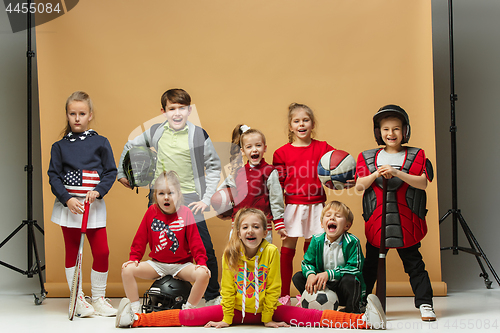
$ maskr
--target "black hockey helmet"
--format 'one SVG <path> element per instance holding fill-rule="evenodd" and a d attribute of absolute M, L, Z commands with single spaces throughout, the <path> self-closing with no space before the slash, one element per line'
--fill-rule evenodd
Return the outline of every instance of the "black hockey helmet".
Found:
<path fill-rule="evenodd" d="M 182 305 L 186 303 L 192 288 L 191 283 L 177 279 L 170 275 L 167 275 L 162 278 L 155 281 L 151 286 L 149 290 L 144 293 L 142 311 L 147 313 L 171 309 L 181 309 Z"/>
<path fill-rule="evenodd" d="M 154 177 L 156 164 L 156 153 L 148 147 L 140 146 L 134 146 L 126 154 L 123 161 L 123 169 L 129 183 L 132 188 L 137 187 L 146 186 L 150 184 Z"/>
<path fill-rule="evenodd" d="M 394 117 L 401 119 L 403 126 L 402 130 L 403 134 L 402 144 L 406 143 L 410 140 L 411 129 L 410 125 L 409 118 L 405 110 L 399 106 L 390 104 L 382 107 L 378 111 L 373 117 L 374 131 L 375 138 L 378 145 L 384 145 L 384 141 L 382 139 L 380 129 L 380 120 L 389 116 Z"/>

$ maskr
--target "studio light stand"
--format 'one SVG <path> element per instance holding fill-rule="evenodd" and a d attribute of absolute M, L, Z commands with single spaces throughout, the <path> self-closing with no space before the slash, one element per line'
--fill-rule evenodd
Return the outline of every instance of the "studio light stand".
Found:
<path fill-rule="evenodd" d="M 450 128 L 451 138 L 452 170 L 452 209 L 449 209 L 445 215 L 439 219 L 440 225 L 448 216 L 452 215 L 453 246 L 449 247 L 442 247 L 441 250 L 452 250 L 454 255 L 458 255 L 460 251 L 475 255 L 477 261 L 482 272 L 479 276 L 483 278 L 487 289 L 492 289 L 492 280 L 491 282 L 484 266 L 481 261 L 482 258 L 490 270 L 500 287 L 500 279 L 485 254 L 463 217 L 461 211 L 458 207 L 457 174 L 457 152 L 456 135 L 457 129 L 455 121 L 455 103 L 457 99 L 454 88 L 454 57 L 453 34 L 453 9 L 452 0 L 448 0 L 449 28 L 449 43 L 450 65 L 450 82 L 451 92 L 450 96 L 451 110 L 451 124 Z M 458 221 L 469 243 L 470 248 L 462 247 L 458 245 Z"/>
<path fill-rule="evenodd" d="M 0 260 L 0 264 L 6 267 L 25 275 L 30 278 L 38 274 L 41 290 L 40 295 L 34 294 L 35 299 L 34 301 L 36 305 L 40 305 L 46 297 L 47 292 L 44 287 L 42 272 L 45 268 L 41 263 L 35 236 L 35 228 L 39 230 L 44 236 L 44 231 L 33 218 L 33 176 L 32 153 L 32 58 L 36 55 L 32 49 L 31 40 L 32 26 L 31 15 L 28 10 L 27 17 L 27 108 L 27 140 L 28 162 L 24 169 L 27 173 L 27 219 L 22 221 L 22 224 L 17 227 L 0 245 L 0 249 L 24 227 L 27 226 L 27 270 L 23 270 Z M 33 253 L 35 256 L 35 262 L 33 262 Z"/>

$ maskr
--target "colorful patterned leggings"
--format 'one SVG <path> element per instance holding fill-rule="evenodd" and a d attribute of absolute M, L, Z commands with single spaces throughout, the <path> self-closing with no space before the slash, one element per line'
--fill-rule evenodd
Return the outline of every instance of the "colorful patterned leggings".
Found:
<path fill-rule="evenodd" d="M 362 318 L 363 314 L 357 314 L 347 313 L 330 310 L 323 311 L 311 309 L 306 309 L 293 306 L 278 306 L 273 315 L 273 321 L 280 322 L 285 322 L 294 327 L 319 327 L 342 328 L 356 328 L 354 329 L 366 328 L 366 323 Z M 215 305 L 196 309 L 176 310 L 167 310 L 145 314 L 136 314 L 140 317 L 133 323 L 133 327 L 158 327 L 181 326 L 203 326 L 210 321 L 222 321 L 223 317 L 222 305 Z M 241 311 L 234 310 L 233 324 L 262 324 L 261 318 L 261 314 L 246 313 L 243 323 Z"/>

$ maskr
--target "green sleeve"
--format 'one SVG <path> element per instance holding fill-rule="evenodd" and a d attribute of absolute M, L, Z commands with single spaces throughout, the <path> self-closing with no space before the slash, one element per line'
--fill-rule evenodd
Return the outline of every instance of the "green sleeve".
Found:
<path fill-rule="evenodd" d="M 301 266 L 303 275 L 307 278 L 311 274 L 315 274 L 319 272 L 319 268 L 317 264 L 318 256 L 319 256 L 318 251 L 318 247 L 317 243 L 318 243 L 317 237 L 313 236 L 310 244 L 304 256 Z M 320 257 L 322 258 L 322 253 Z"/>

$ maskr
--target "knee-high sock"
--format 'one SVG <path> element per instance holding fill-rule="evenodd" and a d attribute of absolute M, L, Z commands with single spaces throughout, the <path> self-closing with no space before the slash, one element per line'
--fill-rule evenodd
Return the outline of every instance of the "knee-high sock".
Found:
<path fill-rule="evenodd" d="M 107 283 L 108 272 L 99 272 L 92 269 L 91 272 L 91 287 L 92 297 L 94 300 L 100 297 L 104 297 L 106 289 Z"/>
<path fill-rule="evenodd" d="M 179 319 L 179 314 L 181 310 L 176 309 L 174 310 L 167 310 L 155 312 L 147 313 L 137 313 L 138 319 L 134 321 L 132 327 L 162 327 L 181 326 Z"/>
<path fill-rule="evenodd" d="M 76 267 L 77 266 L 72 266 L 74 267 L 66 267 L 65 270 L 67 281 L 70 291 L 71 292 L 72 283 L 74 274 Z M 78 288 L 78 295 L 83 295 L 82 286 L 82 280 L 80 277 L 80 280 Z"/>
<path fill-rule="evenodd" d="M 367 328 L 366 323 L 363 318 L 363 314 L 357 314 L 340 312 L 332 310 L 324 310 L 322 314 L 320 323 L 322 327 L 337 328 L 351 328 L 358 329 Z"/>
<path fill-rule="evenodd" d="M 281 270 L 281 282 L 282 280 L 281 296 L 290 295 L 290 287 L 293 271 L 293 259 L 295 255 L 296 250 L 291 248 L 281 247 L 281 254 L 280 258 Z"/>

